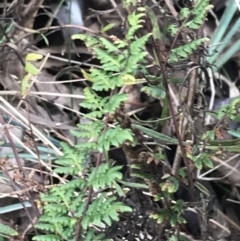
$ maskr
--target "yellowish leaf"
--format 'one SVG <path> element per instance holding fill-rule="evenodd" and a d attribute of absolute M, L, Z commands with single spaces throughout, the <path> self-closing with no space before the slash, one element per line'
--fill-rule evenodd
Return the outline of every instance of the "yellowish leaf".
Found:
<path fill-rule="evenodd" d="M 136 79 L 133 75 L 127 74 L 126 74 L 122 76 L 122 79 L 124 83 L 124 85 L 132 85 L 137 84 L 144 83 L 147 81 L 144 79 Z"/>
<path fill-rule="evenodd" d="M 30 85 L 30 80 L 31 76 L 32 75 L 29 74 L 25 75 L 21 82 L 21 94 L 23 95 L 27 95 L 28 93 L 28 92 Z"/>
<path fill-rule="evenodd" d="M 84 78 L 89 81 L 92 81 L 90 77 L 90 74 L 83 69 L 81 69 L 81 73 L 82 72 Z"/>
<path fill-rule="evenodd" d="M 43 58 L 43 55 L 36 53 L 29 53 L 26 57 L 26 62 L 28 62 L 40 60 Z"/>
<path fill-rule="evenodd" d="M 36 75 L 40 74 L 40 70 L 33 65 L 32 63 L 28 62 L 27 62 L 25 66 L 25 70 L 26 72 L 35 76 L 38 76 Z"/>

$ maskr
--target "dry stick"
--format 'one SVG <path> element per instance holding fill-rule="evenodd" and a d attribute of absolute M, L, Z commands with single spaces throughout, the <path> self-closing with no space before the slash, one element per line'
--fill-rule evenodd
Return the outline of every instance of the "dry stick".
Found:
<path fill-rule="evenodd" d="M 116 4 L 115 0 L 110 0 L 112 5 L 116 10 L 118 14 L 122 21 L 122 23 L 125 19 L 122 14 L 119 8 L 118 9 L 118 4 Z"/>
<path fill-rule="evenodd" d="M 17 151 L 12 139 L 11 135 L 8 130 L 9 129 L 5 128 L 5 132 L 8 139 L 10 143 L 16 160 L 17 160 L 18 166 L 21 172 L 22 174 L 23 172 L 23 168 Z M 31 199 L 31 195 L 30 195 L 29 191 L 27 191 L 27 195 L 32 206 L 36 214 L 36 216 L 39 216 L 39 213 L 36 207 Z M 14 183 L 19 186 L 20 189 L 22 187 L 16 183 L 10 176 L 6 170 L 5 173 L 8 177 L 10 181 L 14 184 Z M 31 217 L 23 202 L 22 203 L 22 204 L 25 210 L 28 215 L 30 222 L 32 222 Z M 2 115 L 0 115 L 0 122 L 4 127 L 5 123 L 3 119 Z M 12 186 L 15 191 L 16 191 L 16 189 L 13 184 Z M 20 197 L 19 195 L 19 200 L 21 200 Z"/>
<path fill-rule="evenodd" d="M 158 61 L 160 65 L 160 67 L 162 71 L 164 87 L 166 91 L 166 95 L 169 103 L 169 107 L 170 111 L 173 121 L 175 129 L 176 134 L 179 142 L 179 147 L 182 153 L 182 157 L 188 173 L 188 180 L 190 188 L 191 195 L 193 200 L 195 200 L 194 189 L 194 185 L 189 162 L 186 155 L 182 137 L 179 131 L 175 113 L 174 114 L 174 110 L 172 102 L 172 97 L 171 97 L 168 84 L 167 79 L 166 69 L 167 61 L 169 57 L 170 53 L 173 48 L 180 33 L 184 25 L 184 23 L 189 19 L 187 18 L 186 18 L 179 30 L 173 42 L 166 58 L 166 60 L 164 64 L 163 63 L 163 59 L 161 54 L 159 50 L 160 50 L 161 43 L 159 39 L 153 39 L 153 41 L 157 54 Z M 180 159 L 177 161 L 179 162 L 182 160 Z M 173 5 L 172 8 L 174 8 Z M 173 15 L 175 15 L 174 12 Z"/>
<path fill-rule="evenodd" d="M 21 201 L 21 195 L 17 194 L 17 196 L 21 203 L 28 217 L 30 222 L 36 233 L 38 233 L 35 227 L 34 226 L 34 222 L 33 224 L 32 218 L 29 211 L 24 203 L 24 202 Z M 13 187 L 14 191 L 17 191 L 15 186 L 14 185 L 14 184 L 20 188 L 22 187 L 12 178 L 10 176 L 7 170 L 2 166 L 3 173 L 7 176 L 10 181 L 12 185 L 12 189 Z M 38 210 L 31 199 L 31 197 L 28 191 L 27 192 L 29 200 L 29 201 L 31 204 L 33 208 L 36 213 L 36 216 L 39 217 L 39 213 Z"/>
<path fill-rule="evenodd" d="M 198 68 L 199 67 L 193 67 L 188 73 L 185 79 L 187 79 L 190 73 L 191 73 L 191 75 L 188 92 L 188 99 L 187 104 L 189 115 L 190 116 L 191 116 L 191 112 L 192 106 L 194 99 L 194 94 L 196 90 L 196 72 Z M 175 175 L 179 169 L 181 164 L 181 156 L 180 152 L 181 152 L 180 148 L 178 145 L 177 149 L 173 164 L 172 170 L 172 174 Z M 182 123 L 182 127 L 181 131 L 182 137 L 185 133 L 187 128 L 187 123 L 185 118 L 183 118 Z M 191 121 L 190 119 L 188 122 Z"/>
<path fill-rule="evenodd" d="M 168 59 L 172 49 L 174 47 L 178 37 L 179 36 L 184 25 L 189 19 L 189 17 L 187 17 L 183 22 L 179 30 L 174 39 L 166 58 L 166 62 L 164 64 L 161 62 L 162 58 L 161 59 L 161 54 L 157 54 L 160 61 L 160 66 L 163 72 L 163 76 L 164 84 L 166 90 L 166 94 L 169 101 L 169 104 L 170 110 L 175 128 L 176 134 L 179 141 L 178 150 L 182 151 L 182 156 L 184 163 L 187 168 L 188 174 L 188 178 L 189 184 L 191 188 L 191 193 L 193 200 L 195 200 L 194 189 L 193 179 L 191 173 L 189 162 L 186 156 L 185 150 L 184 149 L 182 137 L 180 134 L 177 123 L 176 118 L 174 113 L 174 109 L 172 105 L 171 96 L 169 91 L 169 87 L 167 81 L 167 76 L 165 72 Z M 171 1 L 172 0 L 165 0 L 166 3 L 173 16 L 176 18 L 178 15 Z M 179 169 L 175 167 L 180 167 L 181 161 L 180 155 L 177 154 L 173 165 L 175 172 Z M 191 95 L 187 103 L 187 104 L 191 106 L 192 100 L 193 97 L 194 99 L 194 94 L 192 90 L 192 92 L 187 93 Z M 197 83 L 194 83 L 195 79 L 195 74 L 193 73 L 191 78 L 190 85 L 194 87 Z"/>
<path fill-rule="evenodd" d="M 173 5 L 171 0 L 165 0 L 165 2 L 172 14 L 175 18 L 178 16 L 178 13 Z"/>
<path fill-rule="evenodd" d="M 188 181 L 191 188 L 190 188 L 192 199 L 195 200 L 194 191 L 194 186 L 192 177 L 189 163 L 186 155 L 182 137 L 179 131 L 175 113 L 174 114 L 174 110 L 173 105 L 171 100 L 172 100 L 169 90 L 169 86 L 168 85 L 165 64 L 163 64 L 162 59 L 161 53 L 158 51 L 157 52 L 157 54 L 158 60 L 160 64 L 161 70 L 162 68 L 163 81 L 166 93 L 167 98 L 169 103 L 169 107 L 170 111 L 173 121 L 177 138 L 179 142 L 179 146 L 181 150 L 184 163 L 187 169 L 188 175 Z M 154 43 L 156 50 L 160 50 L 160 42 L 157 38 L 155 41 L 154 39 Z"/>
<path fill-rule="evenodd" d="M 25 27 L 31 27 L 29 28 L 33 27 L 34 21 L 39 9 L 41 6 L 44 0 L 31 0 L 25 9 L 23 13 L 24 19 L 28 18 L 26 19 L 28 20 L 24 20 L 25 23 L 23 23 Z"/>

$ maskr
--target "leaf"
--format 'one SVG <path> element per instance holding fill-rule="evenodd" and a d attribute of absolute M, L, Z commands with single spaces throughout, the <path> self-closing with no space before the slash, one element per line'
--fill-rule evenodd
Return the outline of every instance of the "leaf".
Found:
<path fill-rule="evenodd" d="M 109 113 L 112 114 L 120 107 L 121 103 L 127 101 L 128 97 L 126 94 L 116 94 L 112 96 L 104 107 L 104 109 L 105 113 Z"/>
<path fill-rule="evenodd" d="M 197 50 L 199 46 L 205 42 L 209 41 L 209 39 L 207 38 L 201 38 L 192 41 L 186 44 L 172 50 L 170 56 L 170 62 L 176 62 L 180 60 L 181 58 L 185 59 L 189 57 L 190 57 L 191 54 L 193 54 L 193 52 Z"/>
<path fill-rule="evenodd" d="M 49 40 L 48 39 L 44 34 L 40 33 L 40 34 L 44 41 L 47 46 L 49 46 Z"/>
<path fill-rule="evenodd" d="M 178 222 L 177 217 L 177 215 L 171 215 L 170 221 L 170 225 L 173 227 L 175 227 Z"/>
<path fill-rule="evenodd" d="M 171 24 L 168 28 L 168 32 L 173 36 L 174 36 L 178 33 L 179 29 L 179 27 L 175 24 Z"/>
<path fill-rule="evenodd" d="M 115 27 L 117 25 L 115 23 L 111 23 L 102 28 L 101 32 L 103 33 L 108 31 Z"/>
<path fill-rule="evenodd" d="M 105 163 L 103 164 L 101 164 L 98 168 L 94 168 L 88 178 L 88 185 L 89 187 L 98 188 L 105 188 L 114 184 L 117 180 L 121 180 L 122 178 L 122 174 L 118 171 L 123 167 L 119 166 L 111 167 L 109 164 Z"/>
<path fill-rule="evenodd" d="M 186 19 L 190 14 L 190 9 L 188 8 L 181 8 L 180 13 L 180 18 L 182 19 Z"/>
<path fill-rule="evenodd" d="M 83 69 L 81 68 L 80 67 L 81 71 L 82 75 L 83 73 L 83 77 L 87 80 L 92 82 L 91 77 L 91 75 Z"/>
<path fill-rule="evenodd" d="M 238 131 L 230 129 L 229 131 L 228 129 L 228 133 L 233 136 L 237 138 L 240 138 L 240 131 Z"/>
<path fill-rule="evenodd" d="M 26 72 L 35 76 L 39 75 L 40 74 L 40 70 L 33 65 L 32 63 L 28 62 L 27 62 L 25 66 L 25 70 Z"/>
<path fill-rule="evenodd" d="M 27 95 L 29 90 L 30 84 L 31 76 L 32 75 L 29 74 L 25 75 L 21 82 L 21 94 L 23 95 Z"/>
<path fill-rule="evenodd" d="M 210 158 L 205 158 L 204 157 L 203 162 L 205 165 L 206 166 L 210 168 L 213 168 L 214 166 L 214 165 Z"/>
<path fill-rule="evenodd" d="M 122 79 L 124 84 L 127 85 L 132 85 L 137 83 L 136 78 L 132 75 L 128 74 L 124 74 L 123 76 L 122 74 Z"/>
<path fill-rule="evenodd" d="M 166 97 L 166 93 L 160 86 L 152 85 L 147 85 L 149 86 L 145 86 L 141 88 L 141 92 L 145 92 L 148 95 L 158 99 L 165 99 Z"/>
<path fill-rule="evenodd" d="M 159 39 L 159 40 L 163 39 L 163 35 L 160 30 L 160 26 L 158 21 L 159 21 L 156 15 L 153 10 L 149 8 L 148 11 L 148 16 L 149 16 L 153 27 L 152 28 L 153 35 L 154 39 Z"/>
<path fill-rule="evenodd" d="M 0 224 L 0 234 L 2 234 L 12 236 L 17 236 L 18 234 L 18 232 L 12 228 L 8 226 L 1 223 Z"/>
<path fill-rule="evenodd" d="M 145 184 L 140 183 L 126 182 L 122 180 L 118 180 L 118 182 L 126 186 L 134 188 L 149 189 L 149 187 Z"/>
<path fill-rule="evenodd" d="M 117 46 L 108 40 L 109 39 L 103 38 L 102 37 L 98 39 L 100 40 L 100 41 L 103 46 L 107 51 L 109 54 L 113 52 L 118 53 L 120 52 Z"/>
<path fill-rule="evenodd" d="M 40 60 L 44 57 L 43 56 L 42 54 L 34 53 L 29 53 L 28 55 L 27 53 L 26 60 L 24 61 L 29 62 Z"/>
<path fill-rule="evenodd" d="M 207 195 L 209 197 L 210 197 L 210 193 L 208 189 L 200 183 L 196 181 L 194 182 L 194 186 L 198 189 L 203 193 Z"/>
<path fill-rule="evenodd" d="M 138 129 L 146 134 L 151 137 L 165 142 L 165 144 L 178 144 L 178 140 L 163 134 L 157 132 L 148 128 L 144 127 L 140 125 L 132 124 L 133 127 Z"/>

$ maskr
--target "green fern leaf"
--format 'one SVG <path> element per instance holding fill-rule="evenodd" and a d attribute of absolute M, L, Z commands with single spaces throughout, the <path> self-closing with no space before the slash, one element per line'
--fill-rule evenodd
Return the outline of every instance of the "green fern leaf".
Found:
<path fill-rule="evenodd" d="M 90 205 L 85 217 L 83 218 L 82 225 L 85 230 L 89 225 L 94 224 L 100 226 L 101 226 L 101 220 L 108 220 L 109 223 L 112 224 L 112 220 L 119 221 L 119 212 L 131 212 L 132 210 L 131 208 L 126 206 L 122 203 L 120 202 L 116 202 L 116 197 L 108 197 L 108 199 L 106 199 L 106 197 L 107 193 L 101 193 L 101 196 L 93 201 Z"/>
<path fill-rule="evenodd" d="M 78 168 L 77 170 L 76 167 L 57 167 L 55 170 L 56 173 L 62 174 L 77 175 L 79 172 Z"/>
<path fill-rule="evenodd" d="M 181 58 L 185 59 L 189 57 L 190 57 L 191 54 L 198 49 L 200 45 L 209 40 L 208 38 L 202 38 L 193 41 L 185 45 L 179 47 L 172 50 L 170 56 L 170 62 L 176 62 L 180 60 Z"/>
<path fill-rule="evenodd" d="M 112 241 L 109 239 L 104 239 L 104 234 L 100 234 L 96 235 L 94 234 L 94 230 L 91 228 L 89 228 L 86 236 L 84 240 L 85 241 L 101 240 L 102 241 Z"/>
<path fill-rule="evenodd" d="M 94 68 L 96 69 L 92 69 L 91 73 L 91 77 L 94 83 L 93 84 L 92 89 L 96 90 L 97 91 L 104 91 L 102 90 L 108 91 L 109 89 L 113 89 L 117 87 L 119 87 L 123 85 L 123 81 L 122 81 L 120 76 L 119 75 L 115 76 L 110 72 L 108 72 L 101 70 Z"/>
<path fill-rule="evenodd" d="M 109 100 L 107 104 L 104 108 L 105 113 L 114 113 L 119 107 L 121 103 L 126 101 L 128 97 L 127 96 L 126 94 L 117 94 L 113 96 L 109 99 Z"/>
<path fill-rule="evenodd" d="M 128 15 L 128 21 L 130 25 L 126 38 L 129 40 L 133 39 L 134 37 L 135 32 L 140 28 L 142 27 L 142 24 L 141 23 L 145 21 L 142 19 L 141 18 L 145 16 L 145 13 L 140 13 L 134 12 L 130 15 Z"/>
<path fill-rule="evenodd" d="M 128 58 L 127 63 L 128 63 L 126 67 L 126 73 L 130 73 L 134 71 L 132 70 L 137 70 L 139 68 L 139 64 L 140 62 L 144 62 L 144 59 L 147 54 L 146 52 L 142 51 L 142 52 L 135 55 L 132 55 Z"/>
<path fill-rule="evenodd" d="M 86 187 L 86 181 L 83 179 L 76 179 L 72 180 L 69 182 L 65 184 L 64 185 L 65 188 L 69 190 L 69 189 L 73 189 L 73 190 L 77 188 L 82 189 L 85 185 Z"/>
<path fill-rule="evenodd" d="M 89 88 L 85 88 L 84 91 L 84 95 L 85 97 L 84 101 L 80 104 L 82 107 L 94 110 L 101 108 L 100 103 L 102 99 L 95 93 Z"/>
<path fill-rule="evenodd" d="M 192 14 L 193 18 L 184 25 L 185 26 L 192 29 L 199 29 L 200 27 L 204 22 L 206 18 L 208 11 L 213 8 L 213 5 L 210 5 L 209 0 L 199 0 L 194 9 L 192 10 Z"/>
<path fill-rule="evenodd" d="M 120 63 L 119 62 L 117 56 L 110 56 L 108 52 L 96 47 L 92 49 L 94 49 L 94 53 L 98 56 L 97 57 L 100 61 L 104 70 L 107 71 L 114 71 L 119 72 L 121 69 Z"/>
<path fill-rule="evenodd" d="M 36 228 L 41 230 L 50 232 L 54 233 L 55 232 L 55 228 L 53 224 L 45 223 L 37 223 L 35 226 Z"/>
<path fill-rule="evenodd" d="M 79 39 L 85 42 L 86 46 L 89 47 L 93 46 L 98 44 L 100 42 L 97 40 L 98 39 L 91 36 L 82 34 L 76 34 L 72 36 L 72 39 Z"/>
<path fill-rule="evenodd" d="M 99 118 L 99 119 L 103 117 L 103 112 L 101 111 L 92 111 L 91 113 L 85 114 L 85 118 Z"/>
<path fill-rule="evenodd" d="M 127 141 L 134 142 L 133 137 L 130 129 L 123 129 L 118 126 L 115 127 L 117 128 L 112 129 L 114 128 L 109 129 L 101 136 L 100 137 L 98 141 L 99 143 L 99 147 L 98 147 L 101 152 L 104 150 L 109 150 L 110 146 L 112 146 L 119 147 L 119 146 Z"/>
<path fill-rule="evenodd" d="M 119 171 L 123 167 L 119 166 L 111 167 L 109 164 L 105 163 L 106 164 L 101 164 L 98 168 L 94 168 L 88 178 L 88 183 L 89 187 L 98 188 L 105 188 L 108 186 L 112 186 L 116 180 L 120 180 L 122 179 L 122 175 Z"/>
<path fill-rule="evenodd" d="M 49 211 L 50 210 L 57 213 L 62 214 L 66 214 L 68 211 L 65 205 L 61 204 L 49 204 L 45 206 L 45 211 Z"/>
<path fill-rule="evenodd" d="M 100 135 L 100 133 L 103 131 L 104 127 L 104 123 L 103 125 L 102 121 L 93 121 L 95 122 L 91 122 L 88 124 L 78 124 L 77 126 L 81 129 L 87 131 L 91 133 L 91 137 L 95 136 L 95 134 Z"/>
<path fill-rule="evenodd" d="M 119 53 L 119 48 L 109 41 L 108 39 L 100 37 L 99 40 L 105 48 L 106 49 L 108 53 L 113 53 L 111 52 Z"/>
<path fill-rule="evenodd" d="M 143 47 L 144 49 L 145 45 L 149 38 L 152 34 L 153 33 L 149 33 L 145 35 L 138 39 L 134 41 L 130 44 L 130 50 L 131 54 L 136 55 L 143 52 Z"/>

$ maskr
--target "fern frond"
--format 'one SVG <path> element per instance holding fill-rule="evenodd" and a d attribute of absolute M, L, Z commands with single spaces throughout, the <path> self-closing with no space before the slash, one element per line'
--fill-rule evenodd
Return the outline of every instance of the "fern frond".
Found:
<path fill-rule="evenodd" d="M 133 142 L 134 141 L 131 130 L 129 129 L 123 129 L 118 126 L 115 127 L 117 128 L 112 129 L 108 129 L 103 135 L 99 137 L 98 141 L 99 143 L 98 148 L 101 152 L 104 150 L 109 150 L 110 146 L 112 146 L 119 147 L 119 146 L 127 141 Z"/>
<path fill-rule="evenodd" d="M 179 47 L 172 50 L 170 56 L 170 62 L 177 62 L 181 59 L 185 59 L 191 57 L 189 56 L 193 54 L 194 50 L 195 52 L 199 47 L 200 45 L 209 40 L 208 38 L 202 38 L 195 40 L 185 45 Z"/>
<path fill-rule="evenodd" d="M 100 188 L 104 189 L 105 188 L 108 186 L 112 186 L 116 180 L 120 180 L 122 179 L 122 175 L 119 171 L 123 167 L 119 166 L 111 167 L 109 164 L 105 163 L 103 164 L 101 164 L 98 168 L 94 168 L 88 178 L 88 185 L 91 187 L 99 189 Z"/>
<path fill-rule="evenodd" d="M 91 77 L 93 81 L 93 84 L 92 89 L 96 90 L 97 91 L 101 91 L 106 90 L 104 91 L 115 89 L 113 88 L 119 87 L 123 85 L 123 82 L 120 75 L 113 75 L 113 73 L 97 69 L 93 69 L 91 72 Z"/>
<path fill-rule="evenodd" d="M 192 14 L 193 18 L 184 25 L 185 26 L 192 29 L 199 29 L 200 27 L 204 22 L 206 18 L 208 11 L 213 8 L 213 5 L 210 5 L 210 1 L 208 0 L 199 0 L 194 9 L 192 10 Z"/>
<path fill-rule="evenodd" d="M 142 27 L 142 26 L 141 22 L 142 23 L 145 21 L 141 18 L 145 16 L 145 13 L 141 13 L 133 12 L 132 14 L 128 16 L 128 22 L 130 26 L 127 34 L 126 37 L 127 40 L 130 40 L 134 38 L 134 35 L 137 30 Z"/>
<path fill-rule="evenodd" d="M 86 46 L 89 47 L 99 44 L 99 43 L 98 39 L 88 35 L 82 34 L 76 34 L 72 36 L 72 39 L 79 39 L 85 42 Z"/>
<path fill-rule="evenodd" d="M 105 48 L 108 53 L 119 53 L 119 49 L 118 46 L 117 46 L 108 40 L 108 39 L 100 37 L 99 40 L 104 48 Z"/>
<path fill-rule="evenodd" d="M 115 112 L 119 107 L 121 103 L 126 101 L 128 97 L 127 96 L 126 94 L 117 94 L 113 96 L 112 96 L 107 103 L 104 108 L 104 112 L 107 113 L 111 113 L 111 114 Z"/>
<path fill-rule="evenodd" d="M 37 223 L 35 226 L 36 228 L 41 230 L 46 231 L 53 233 L 55 232 L 55 228 L 53 224 L 45 223 Z"/>
<path fill-rule="evenodd" d="M 96 47 L 92 49 L 94 50 L 94 51 L 97 56 L 97 57 L 100 61 L 105 71 L 114 71 L 119 72 L 121 70 L 121 66 L 118 60 L 117 56 L 108 55 L 110 54 L 108 52 Z"/>
<path fill-rule="evenodd" d="M 93 201 L 89 207 L 85 217 L 83 218 L 82 225 L 85 230 L 86 228 L 92 224 L 94 224 L 101 227 L 102 221 L 100 220 L 104 220 L 108 225 L 111 225 L 112 221 L 112 220 L 119 221 L 119 216 L 118 212 L 132 212 L 132 209 L 129 207 L 120 202 L 116 202 L 116 197 L 110 197 L 106 198 L 107 193 L 101 193 L 101 196 Z"/>
<path fill-rule="evenodd" d="M 95 93 L 89 88 L 85 88 L 84 90 L 84 94 L 85 98 L 83 102 L 80 104 L 82 107 L 94 110 L 101 108 L 100 103 L 102 99 Z M 101 77 L 103 77 L 102 75 Z M 94 79 L 93 81 L 95 81 Z"/>

